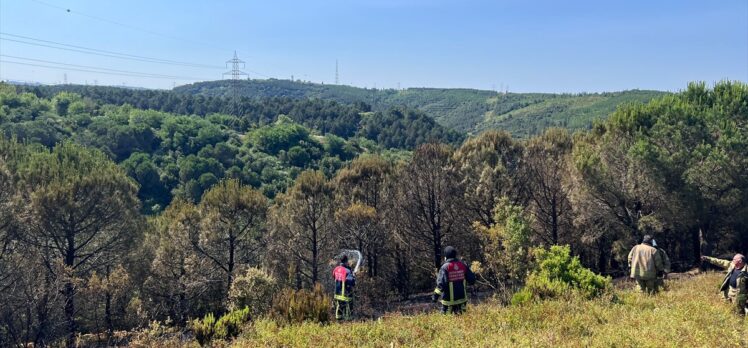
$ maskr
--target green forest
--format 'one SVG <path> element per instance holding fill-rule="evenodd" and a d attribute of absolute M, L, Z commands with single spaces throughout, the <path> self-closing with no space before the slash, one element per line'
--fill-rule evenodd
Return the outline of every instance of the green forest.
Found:
<path fill-rule="evenodd" d="M 599 314 L 598 324 L 619 306 L 654 306 L 651 301 L 615 297 L 611 278 L 626 275 L 628 251 L 650 233 L 671 258 L 675 272 L 698 266 L 702 255 L 724 255 L 748 250 L 748 87 L 744 82 L 692 83 L 679 93 L 637 91 L 580 95 L 504 94 L 466 90 L 407 89 L 378 91 L 277 81 L 243 83 L 239 98 L 228 97 L 227 81 L 161 91 L 85 86 L 14 86 L 0 83 L 0 319 L 0 346 L 140 343 L 145 346 L 220 345 L 238 336 L 253 345 L 294 345 L 286 339 L 330 321 L 331 271 L 340 249 L 360 249 L 364 260 L 355 293 L 358 322 L 350 327 L 380 337 L 370 326 L 404 300 L 432 291 L 445 246 L 452 245 L 477 274 L 479 291 L 490 292 L 497 306 L 509 308 L 503 315 L 482 308 L 478 314 L 497 317 L 496 322 L 516 323 L 514 315 L 543 316 L 526 304 L 548 300 L 539 310 L 564 312 L 563 298 L 591 299 L 589 310 Z M 419 338 L 386 337 L 406 346 Z M 424 329 L 417 318 L 407 324 Z M 687 284 L 675 295 L 689 292 Z"/>
<path fill-rule="evenodd" d="M 363 102 L 369 105 L 376 111 L 383 111 L 393 107 L 403 106 L 425 112 L 443 126 L 465 133 L 476 134 L 489 129 L 504 129 L 515 137 L 524 138 L 542 133 L 544 129 L 554 127 L 566 128 L 570 130 L 589 129 L 594 121 L 606 118 L 620 104 L 635 102 L 644 102 L 667 93 L 656 91 L 635 90 L 607 93 L 558 94 L 544 93 L 500 93 L 492 91 L 468 89 L 411 88 L 401 90 L 360 88 L 342 85 L 318 84 L 286 80 L 269 79 L 261 80 L 204 82 L 181 86 L 174 89 L 178 93 L 207 96 L 232 96 L 234 92 L 241 96 L 253 98 L 264 98 L 282 96 L 297 99 L 316 99 L 331 100 L 346 104 Z"/>

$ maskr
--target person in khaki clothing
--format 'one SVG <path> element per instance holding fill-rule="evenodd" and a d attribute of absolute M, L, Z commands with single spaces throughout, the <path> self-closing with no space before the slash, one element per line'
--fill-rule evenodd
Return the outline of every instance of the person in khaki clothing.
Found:
<path fill-rule="evenodd" d="M 633 247 L 629 254 L 628 258 L 630 270 L 630 277 L 636 280 L 637 284 L 637 290 L 641 292 L 646 292 L 650 294 L 654 293 L 658 291 L 657 280 L 658 273 L 665 273 L 663 253 L 652 245 L 654 239 L 649 235 L 644 235 L 642 243 Z"/>
<path fill-rule="evenodd" d="M 746 301 L 748 297 L 748 267 L 745 256 L 741 254 L 736 254 L 731 262 L 726 260 L 705 256 L 701 257 L 702 261 L 706 261 L 717 266 L 728 269 L 720 289 L 723 293 L 724 298 L 732 302 L 734 306 L 735 313 L 742 316 L 746 315 Z"/>

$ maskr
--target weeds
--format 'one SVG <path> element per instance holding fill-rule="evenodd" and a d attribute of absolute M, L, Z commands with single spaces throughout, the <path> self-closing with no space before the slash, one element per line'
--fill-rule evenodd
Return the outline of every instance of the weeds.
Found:
<path fill-rule="evenodd" d="M 279 326 L 271 321 L 263 320 L 255 324 L 252 331 L 246 333 L 233 343 L 239 347 L 276 346 L 292 347 L 297 346 L 412 347 L 439 346 L 488 347 L 576 347 L 581 346 L 604 347 L 637 347 L 666 346 L 709 347 L 746 346 L 746 324 L 730 313 L 730 307 L 719 298 L 716 289 L 721 279 L 719 274 L 712 273 L 672 282 L 670 291 L 651 296 L 640 295 L 629 290 L 617 291 L 613 294 L 588 300 L 577 296 L 566 300 L 550 300 L 518 306 L 480 305 L 468 307 L 468 312 L 460 316 L 434 314 L 410 316 L 395 316 L 374 321 L 329 325 L 307 322 L 299 325 Z"/>

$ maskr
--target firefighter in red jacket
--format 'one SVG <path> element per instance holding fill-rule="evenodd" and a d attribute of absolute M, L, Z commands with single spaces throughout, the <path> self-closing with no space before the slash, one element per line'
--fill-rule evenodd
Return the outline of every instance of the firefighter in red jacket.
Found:
<path fill-rule="evenodd" d="M 444 253 L 446 260 L 439 270 L 436 286 L 432 299 L 435 303 L 440 298 L 442 305 L 442 313 L 460 313 L 465 309 L 468 299 L 467 291 L 467 286 L 475 284 L 475 275 L 465 263 L 457 259 L 457 250 L 453 247 L 449 246 L 445 248 Z"/>
<path fill-rule="evenodd" d="M 348 263 L 348 257 L 343 255 L 338 266 L 333 271 L 333 276 L 335 280 L 335 293 L 334 297 L 336 305 L 335 315 L 337 320 L 351 320 L 351 303 L 353 299 L 352 294 L 355 284 L 355 276 Z"/>

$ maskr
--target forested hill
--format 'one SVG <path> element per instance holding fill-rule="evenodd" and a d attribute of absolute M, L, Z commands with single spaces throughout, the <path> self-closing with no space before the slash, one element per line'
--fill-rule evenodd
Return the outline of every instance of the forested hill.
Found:
<path fill-rule="evenodd" d="M 437 124 L 421 112 L 412 109 L 396 108 L 383 112 L 369 112 L 365 105 L 348 105 L 318 99 L 302 100 L 288 98 L 230 101 L 226 99 L 178 94 L 169 91 L 137 90 L 108 87 L 74 86 L 16 86 L 0 83 L 0 139 L 14 139 L 25 144 L 37 144 L 49 148 L 62 143 L 72 143 L 97 149 L 123 168 L 139 184 L 138 195 L 145 213 L 158 213 L 175 198 L 191 201 L 199 201 L 204 192 L 222 179 L 235 179 L 256 188 L 270 198 L 284 191 L 302 170 L 318 170 L 331 177 L 352 159 L 364 154 L 379 154 L 394 159 L 408 155 L 407 150 L 423 143 L 434 141 L 459 144 L 463 136 Z"/>
<path fill-rule="evenodd" d="M 386 110 L 394 106 L 403 105 L 423 111 L 442 125 L 461 132 L 474 133 L 489 129 L 504 129 L 521 138 L 537 134 L 550 127 L 564 127 L 570 129 L 588 128 L 594 119 L 605 119 L 619 104 L 633 102 L 646 102 L 665 93 L 657 91 L 632 90 L 619 92 L 586 94 L 508 93 L 504 94 L 492 91 L 469 89 L 413 88 L 401 90 L 389 89 L 370 89 L 339 85 L 330 85 L 270 79 L 239 81 L 239 95 L 254 98 L 278 97 L 303 98 L 317 98 L 349 104 L 361 102 L 371 105 L 375 111 Z M 231 81 L 224 80 L 191 84 L 175 88 L 175 92 L 205 96 L 227 96 L 233 93 Z"/>
<path fill-rule="evenodd" d="M 279 115 L 286 115 L 295 121 L 322 134 L 330 133 L 345 138 L 357 136 L 373 140 L 385 148 L 411 149 L 422 143 L 435 141 L 457 145 L 464 139 L 464 135 L 440 125 L 422 111 L 402 106 L 395 106 L 373 112 L 368 104 L 360 102 L 350 103 L 340 103 L 330 98 L 310 98 L 301 100 L 293 94 L 271 93 L 254 98 L 242 97 L 238 102 L 220 95 L 216 96 L 194 95 L 161 90 L 139 90 L 127 88 L 100 86 L 68 85 L 56 85 L 52 86 L 17 86 L 19 92 L 30 92 L 38 97 L 50 99 L 62 92 L 72 92 L 95 104 L 128 105 L 138 109 L 153 110 L 183 115 L 209 116 L 213 114 L 229 115 L 239 117 L 246 126 L 261 126 L 275 122 Z"/>

